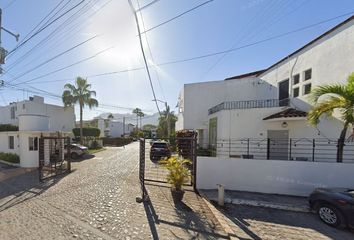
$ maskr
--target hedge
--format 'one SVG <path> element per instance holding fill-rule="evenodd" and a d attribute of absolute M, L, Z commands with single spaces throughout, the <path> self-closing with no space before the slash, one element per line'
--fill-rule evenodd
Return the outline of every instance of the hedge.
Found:
<path fill-rule="evenodd" d="M 20 163 L 20 159 L 18 155 L 17 154 L 9 153 L 0 152 L 0 160 L 2 160 L 13 163 Z"/>
<path fill-rule="evenodd" d="M 18 126 L 16 126 L 9 124 L 0 124 L 0 132 L 14 131 L 18 131 L 19 130 Z"/>
<path fill-rule="evenodd" d="M 106 146 L 117 146 L 117 147 L 126 145 L 132 142 L 133 140 L 134 139 L 129 137 L 129 138 L 118 137 L 116 138 L 102 138 L 103 142 L 103 145 Z"/>
<path fill-rule="evenodd" d="M 83 128 L 83 136 L 86 137 L 99 137 L 100 135 L 100 129 L 96 128 Z M 81 136 L 80 135 L 80 128 L 74 128 L 73 130 L 73 134 L 77 137 Z"/>

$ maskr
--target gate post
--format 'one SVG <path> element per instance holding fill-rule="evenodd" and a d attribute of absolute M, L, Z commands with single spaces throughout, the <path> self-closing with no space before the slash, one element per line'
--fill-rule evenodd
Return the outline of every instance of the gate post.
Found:
<path fill-rule="evenodd" d="M 147 197 L 144 180 L 145 180 L 145 140 L 144 138 L 140 138 L 139 141 L 140 144 L 139 145 L 140 150 L 139 153 L 139 178 L 142 194 L 142 201 L 145 201 L 146 197 Z"/>
<path fill-rule="evenodd" d="M 194 191 L 197 192 L 196 182 L 197 168 L 197 136 L 195 135 L 192 139 L 192 147 L 191 151 L 192 155 L 192 162 L 193 166 L 192 171 L 192 181 Z"/>
<path fill-rule="evenodd" d="M 38 150 L 40 151 L 38 151 L 39 157 L 39 165 L 38 169 L 39 173 L 39 181 L 42 182 L 43 180 L 43 174 L 44 158 L 44 141 L 43 137 L 40 137 L 39 140 L 39 146 Z"/>

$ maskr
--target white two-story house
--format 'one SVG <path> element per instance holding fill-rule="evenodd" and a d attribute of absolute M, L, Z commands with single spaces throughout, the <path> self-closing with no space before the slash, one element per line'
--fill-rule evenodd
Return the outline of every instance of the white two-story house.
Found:
<path fill-rule="evenodd" d="M 63 107 L 44 103 L 44 97 L 34 96 L 27 100 L 11 103 L 8 106 L 0 107 L 0 124 L 9 124 L 18 126 L 18 131 L 0 131 L 0 152 L 17 154 L 20 159 L 20 167 L 39 167 L 39 139 L 43 137 L 70 136 L 75 125 L 75 115 L 73 107 Z M 46 142 L 45 151 L 46 161 L 49 161 L 49 149 Z"/>
<path fill-rule="evenodd" d="M 198 130 L 198 138 L 199 146 L 216 148 L 216 154 L 239 157 L 243 156 L 254 157 L 258 154 L 249 150 L 243 153 L 237 152 L 237 147 L 246 144 L 251 139 L 257 139 L 252 148 L 259 149 L 259 154 L 268 154 L 267 158 L 285 158 L 293 160 L 315 160 L 316 148 L 307 149 L 313 151 L 306 154 L 296 154 L 292 148 L 293 156 L 289 152 L 289 146 L 295 147 L 313 145 L 319 146 L 319 141 L 328 142 L 328 146 L 335 146 L 331 139 L 338 139 L 343 123 L 337 118 L 322 118 L 318 126 L 311 126 L 305 118 L 312 104 L 308 96 L 312 89 L 320 85 L 335 83 L 345 84 L 347 78 L 354 70 L 354 15 L 266 69 L 228 78 L 221 81 L 217 81 L 185 84 L 180 93 L 178 102 L 179 112 L 175 130 L 190 129 Z M 283 139 L 282 143 L 266 144 L 267 139 Z M 306 149 L 298 149 L 298 152 L 304 152 Z M 287 147 L 278 148 L 282 144 Z M 272 148 L 278 150 L 272 152 Z M 277 148 L 272 147 L 278 144 Z"/>

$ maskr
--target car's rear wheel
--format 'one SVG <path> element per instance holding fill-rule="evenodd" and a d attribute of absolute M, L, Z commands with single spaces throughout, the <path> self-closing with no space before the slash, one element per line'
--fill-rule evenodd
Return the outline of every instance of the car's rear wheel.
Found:
<path fill-rule="evenodd" d="M 345 225 L 345 220 L 343 214 L 335 207 L 329 204 L 319 204 L 317 211 L 318 215 L 323 222 L 330 226 L 335 227 L 344 227 Z"/>
<path fill-rule="evenodd" d="M 76 152 L 72 152 L 71 155 L 72 160 L 73 159 L 77 159 L 78 158 L 78 154 Z"/>

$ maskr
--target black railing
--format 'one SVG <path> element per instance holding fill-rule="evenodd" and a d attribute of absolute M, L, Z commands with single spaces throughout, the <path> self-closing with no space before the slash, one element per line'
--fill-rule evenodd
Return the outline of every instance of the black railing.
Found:
<path fill-rule="evenodd" d="M 213 107 L 208 110 L 209 115 L 217 112 L 222 110 L 239 109 L 263 108 L 271 108 L 276 107 L 289 106 L 290 101 L 289 100 L 289 99 L 268 99 L 264 100 L 256 100 L 236 101 L 231 101 L 223 102 Z"/>
<path fill-rule="evenodd" d="M 216 144 L 211 145 L 212 156 L 233 158 L 256 159 L 284 160 L 299 161 L 326 162 L 337 162 L 337 157 L 338 139 L 313 139 L 305 138 L 275 139 L 262 139 L 246 138 L 242 139 L 218 140 Z M 342 162 L 354 163 L 354 142 L 345 142 Z"/>

